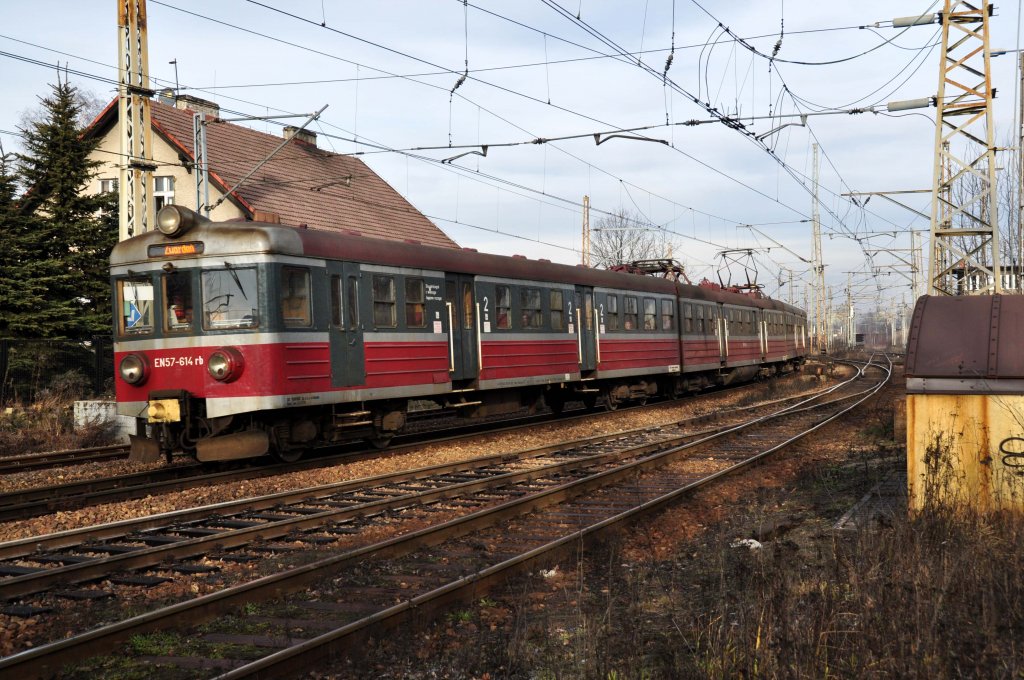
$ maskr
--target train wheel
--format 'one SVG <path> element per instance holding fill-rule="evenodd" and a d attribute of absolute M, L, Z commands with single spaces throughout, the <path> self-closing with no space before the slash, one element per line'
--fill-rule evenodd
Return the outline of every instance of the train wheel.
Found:
<path fill-rule="evenodd" d="M 285 463 L 292 463 L 296 462 L 302 458 L 305 449 L 301 448 L 290 448 L 282 450 L 276 447 L 273 450 L 273 456 Z"/>
<path fill-rule="evenodd" d="M 603 405 L 606 411 L 616 411 L 621 401 L 610 391 L 604 394 L 602 399 Z"/>
<path fill-rule="evenodd" d="M 544 399 L 545 403 L 554 415 L 559 415 L 564 411 L 565 399 L 560 393 L 552 392 L 545 395 Z"/>
<path fill-rule="evenodd" d="M 367 438 L 366 440 L 370 445 L 379 450 L 386 449 L 392 440 L 394 435 L 390 434 L 388 435 L 377 435 Z"/>
<path fill-rule="evenodd" d="M 598 398 L 596 394 L 590 393 L 584 396 L 582 400 L 585 407 L 588 411 L 592 411 L 596 409 L 597 403 Z"/>

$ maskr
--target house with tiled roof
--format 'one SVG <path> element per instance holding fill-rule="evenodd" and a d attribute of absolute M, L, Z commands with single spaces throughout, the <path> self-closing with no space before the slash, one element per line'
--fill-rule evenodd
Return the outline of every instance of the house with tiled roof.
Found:
<path fill-rule="evenodd" d="M 282 137 L 219 120 L 216 104 L 188 96 L 158 98 L 151 103 L 153 161 L 156 165 L 153 196 L 156 210 L 169 202 L 196 209 L 193 120 L 196 112 L 205 114 L 210 188 L 211 218 L 217 221 L 235 219 L 272 221 L 319 230 L 336 230 L 382 239 L 411 241 L 456 249 L 458 245 L 361 160 L 319 148 L 315 133 L 286 126 L 282 135 L 291 141 L 231 193 L 227 193 L 282 143 Z M 94 192 L 117 190 L 120 152 L 117 99 L 103 110 L 85 133 L 100 139 L 92 158 L 101 163 L 90 190 Z"/>

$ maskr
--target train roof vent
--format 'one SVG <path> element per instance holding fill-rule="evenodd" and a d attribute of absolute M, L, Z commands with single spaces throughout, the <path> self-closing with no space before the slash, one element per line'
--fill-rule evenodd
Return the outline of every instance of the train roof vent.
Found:
<path fill-rule="evenodd" d="M 512 256 L 513 258 L 522 259 L 527 259 L 526 256 L 519 254 L 513 254 Z"/>
<path fill-rule="evenodd" d="M 551 263 L 551 260 L 543 258 L 541 258 L 537 260 L 539 261 L 537 262 L 546 263 Z"/>
<path fill-rule="evenodd" d="M 479 251 L 475 248 L 469 247 L 463 247 L 462 249 L 463 251 L 472 252 L 477 252 Z"/>

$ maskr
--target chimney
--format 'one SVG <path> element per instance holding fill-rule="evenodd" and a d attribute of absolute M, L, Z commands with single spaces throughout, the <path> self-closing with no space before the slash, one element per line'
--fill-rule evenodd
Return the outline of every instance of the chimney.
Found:
<path fill-rule="evenodd" d="M 175 97 L 175 107 L 180 110 L 191 110 L 197 113 L 202 113 L 214 117 L 219 117 L 219 105 L 211 101 L 190 95 L 180 94 Z"/>
<path fill-rule="evenodd" d="M 283 129 L 283 137 L 286 139 L 291 139 L 293 138 L 311 145 L 315 147 L 317 146 L 317 134 L 307 129 L 300 129 L 295 126 L 285 126 Z"/>

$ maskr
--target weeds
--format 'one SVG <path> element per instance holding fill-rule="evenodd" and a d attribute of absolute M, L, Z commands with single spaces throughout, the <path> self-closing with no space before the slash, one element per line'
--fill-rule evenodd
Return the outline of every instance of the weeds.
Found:
<path fill-rule="evenodd" d="M 84 375 L 76 371 L 71 371 L 57 377 L 33 404 L 25 408 L 15 407 L 0 412 L 0 456 L 36 452 L 97 446 L 111 443 L 113 439 L 112 426 L 107 423 L 94 423 L 76 430 L 74 426 L 73 403 L 87 393 L 88 382 Z"/>

